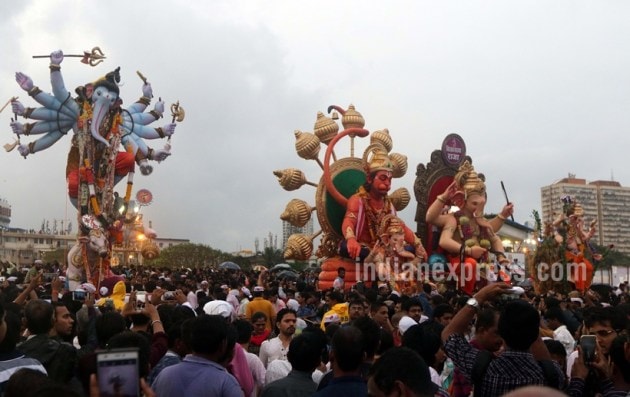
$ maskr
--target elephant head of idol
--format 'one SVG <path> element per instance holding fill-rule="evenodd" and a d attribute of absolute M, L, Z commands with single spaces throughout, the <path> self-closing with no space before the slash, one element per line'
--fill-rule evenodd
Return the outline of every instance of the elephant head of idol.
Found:
<path fill-rule="evenodd" d="M 94 84 L 94 90 L 91 98 L 93 110 L 90 131 L 93 138 L 109 147 L 109 143 L 100 133 L 100 128 L 106 116 L 108 116 L 110 110 L 115 104 L 119 97 L 119 89 L 118 84 L 120 81 L 119 67 L 110 72 L 104 77 L 98 80 Z"/>

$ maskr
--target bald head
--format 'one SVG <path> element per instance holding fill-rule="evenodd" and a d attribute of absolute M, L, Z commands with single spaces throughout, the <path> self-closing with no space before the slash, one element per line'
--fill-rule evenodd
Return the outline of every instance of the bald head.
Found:
<path fill-rule="evenodd" d="M 504 395 L 504 397 L 566 397 L 566 395 L 559 391 L 555 389 L 547 387 L 541 386 L 527 386 L 515 390 L 511 392 Z"/>

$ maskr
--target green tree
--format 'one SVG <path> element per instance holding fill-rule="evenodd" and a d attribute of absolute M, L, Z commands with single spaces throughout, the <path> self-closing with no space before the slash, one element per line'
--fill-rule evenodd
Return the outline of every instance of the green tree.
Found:
<path fill-rule="evenodd" d="M 167 267 L 188 267 L 190 268 L 208 266 L 216 266 L 223 261 L 225 257 L 229 257 L 229 255 L 203 244 L 198 244 L 188 243 L 186 244 L 175 245 L 162 250 L 157 258 L 152 260 L 146 260 L 145 263 L 152 266 Z"/>
<path fill-rule="evenodd" d="M 266 247 L 262 253 L 262 257 L 266 266 L 270 267 L 276 264 L 281 263 L 284 259 L 283 254 L 281 250 L 270 247 Z"/>
<path fill-rule="evenodd" d="M 598 245 L 594 245 L 595 251 L 603 255 L 603 259 L 599 262 L 593 260 L 596 269 L 609 269 L 613 266 L 619 266 L 626 267 L 630 265 L 630 256 L 622 253 L 614 249 L 614 246 L 604 247 Z M 592 255 L 589 255 L 591 259 L 592 261 Z"/>
<path fill-rule="evenodd" d="M 65 263 L 67 262 L 67 258 L 68 250 L 66 249 L 60 249 L 62 248 L 52 251 L 44 252 L 42 260 L 46 263 L 50 263 L 51 262 L 56 261 L 61 264 Z"/>

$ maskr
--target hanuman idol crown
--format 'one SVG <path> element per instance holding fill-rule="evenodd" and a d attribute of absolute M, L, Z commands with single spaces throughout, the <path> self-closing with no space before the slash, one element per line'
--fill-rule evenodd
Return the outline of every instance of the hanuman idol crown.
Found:
<path fill-rule="evenodd" d="M 457 173 L 454 178 L 458 185 L 464 192 L 466 198 L 473 194 L 485 195 L 486 191 L 484 180 L 479 176 L 470 162 L 467 159 L 460 167 Z"/>
<path fill-rule="evenodd" d="M 364 170 L 368 175 L 379 171 L 384 171 L 393 172 L 394 166 L 385 147 L 382 144 L 374 143 L 367 147 L 364 153 L 363 158 Z"/>

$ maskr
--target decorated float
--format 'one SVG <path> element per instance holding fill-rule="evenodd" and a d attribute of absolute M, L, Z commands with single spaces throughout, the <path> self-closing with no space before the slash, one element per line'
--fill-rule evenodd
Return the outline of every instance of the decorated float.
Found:
<path fill-rule="evenodd" d="M 509 201 L 497 216 L 489 217 L 484 213 L 487 197 L 485 176 L 474 169 L 471 157 L 466 155 L 466 144 L 458 134 L 449 134 L 443 141 L 441 150 L 435 150 L 431 155 L 431 161 L 426 164 L 418 164 L 414 192 L 418 203 L 416 215 L 417 232 L 425 242 L 429 253 L 426 271 L 428 279 L 445 285 L 452 284 L 465 293 L 471 295 L 490 280 L 502 280 L 509 282 L 507 269 L 509 262 L 501 240 L 497 233 L 507 219 L 512 214 L 513 206 Z"/>
<path fill-rule="evenodd" d="M 591 242 L 597 231 L 595 219 L 587 223 L 582 205 L 573 197 L 568 194 L 557 199 L 562 205 L 560 213 L 551 214 L 551 219 L 543 222 L 537 211 L 532 212 L 535 223 L 535 235 L 537 243 L 537 249 L 530 258 L 528 266 L 538 292 L 543 294 L 551 291 L 566 293 L 572 290 L 577 290 L 583 293 L 591 287 L 594 273 L 614 246 L 610 246 L 601 253 Z"/>
<path fill-rule="evenodd" d="M 307 260 L 313 255 L 313 239 L 322 235 L 316 255 L 322 262 L 318 285 L 322 290 L 331 288 L 340 268 L 345 269 L 345 289 L 351 288 L 358 280 L 369 283 L 375 279 L 376 272 L 365 271 L 363 249 L 371 250 L 379 243 L 383 221 L 390 222 L 389 216 L 407 207 L 411 196 L 404 186 L 389 193 L 391 179 L 403 177 L 407 170 L 407 157 L 399 153 L 392 152 L 393 141 L 387 129 L 371 132 L 364 128 L 366 120 L 351 104 L 347 109 L 332 105 L 328 109 L 330 117 L 319 111 L 312 132 L 295 131 L 295 150 L 302 159 L 317 162 L 323 174 L 317 183 L 308 181 L 304 171 L 294 168 L 273 171 L 280 185 L 287 191 L 293 191 L 307 185 L 315 188 L 314 205 L 297 198 L 290 200 L 280 218 L 297 227 L 305 226 L 315 211 L 321 229 L 312 235 L 296 234 L 289 236 L 283 256 L 287 259 Z M 350 139 L 350 154 L 346 157 L 339 157 L 334 148 L 343 139 Z M 412 247 L 421 247 L 420 242 L 405 225 L 405 240 Z M 365 142 L 359 156 L 355 156 L 355 141 Z M 352 249 L 350 242 L 343 256 L 344 242 L 352 241 L 357 245 L 356 252 L 349 254 Z M 376 189 L 376 174 L 381 176 L 386 186 Z M 319 159 L 323 143 L 325 147 L 323 162 Z M 370 191 L 366 191 L 366 186 L 374 186 Z M 338 122 L 341 113 L 341 132 Z"/>
<path fill-rule="evenodd" d="M 143 84 L 141 97 L 127 107 L 123 107 L 119 88 L 121 68 L 106 73 L 103 77 L 76 87 L 73 94 L 66 88 L 60 65 L 65 59 L 79 57 L 83 63 L 98 67 L 106 58 L 99 47 L 77 55 L 64 55 L 62 51 L 55 51 L 48 55 L 33 58 L 49 58 L 52 93 L 47 93 L 35 85 L 30 77 L 23 73 L 16 73 L 16 82 L 40 107 L 25 107 L 16 96 L 9 100 L 13 115 L 10 125 L 17 138 L 15 142 L 4 145 L 8 153 L 16 148 L 21 156 L 26 158 L 50 147 L 70 133 L 71 146 L 66 163 L 66 178 L 69 198 L 76 208 L 79 227 L 76 244 L 69 252 L 67 280 L 71 291 L 86 281 L 92 283 L 99 292 L 99 284 L 111 275 L 112 245 L 121 244 L 135 233 L 144 232 L 148 239 L 142 252 L 154 257 L 159 253 L 151 240 L 155 233 L 138 225 L 138 217 L 127 210 L 135 203 L 131 201 L 136 165 L 144 176 L 151 174 L 153 167 L 149 161 L 161 162 L 171 155 L 171 138 L 178 122 L 184 121 L 184 112 L 177 102 L 170 106 L 172 120 L 158 127 L 150 126 L 164 116 L 164 102 L 160 97 L 151 111 L 146 111 L 154 96 L 150 82 L 140 72 L 136 72 Z M 151 201 L 150 192 L 141 189 L 136 196 L 138 204 L 148 205 Z M 150 148 L 144 140 L 168 138 L 162 148 Z M 115 191 L 116 184 L 126 178 L 126 187 L 122 195 Z M 20 116 L 34 121 L 21 123 Z"/>

